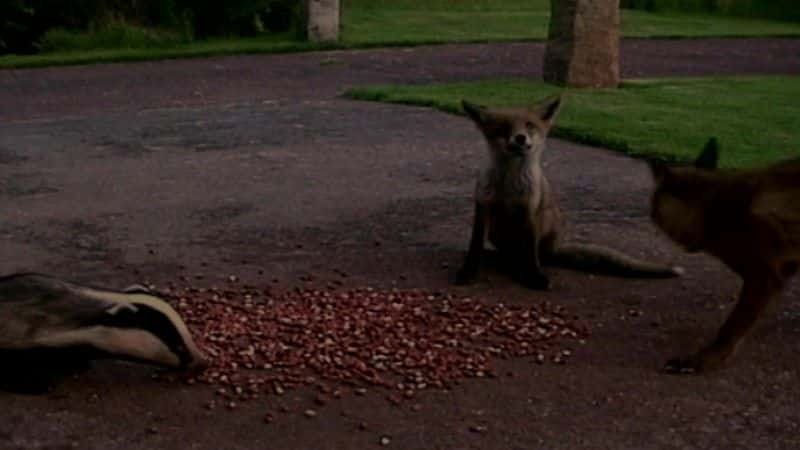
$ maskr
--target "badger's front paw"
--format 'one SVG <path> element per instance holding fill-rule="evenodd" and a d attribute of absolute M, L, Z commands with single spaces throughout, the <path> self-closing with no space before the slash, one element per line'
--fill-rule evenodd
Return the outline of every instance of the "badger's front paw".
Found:
<path fill-rule="evenodd" d="M 679 266 L 674 266 L 670 268 L 671 275 L 675 277 L 681 277 L 685 275 L 686 271 L 683 267 Z"/>
<path fill-rule="evenodd" d="M 456 274 L 454 282 L 457 285 L 467 285 L 473 283 L 477 279 L 478 273 L 478 269 L 468 266 L 463 266 Z"/>
<path fill-rule="evenodd" d="M 664 367 L 665 373 L 680 375 L 692 374 L 700 372 L 703 370 L 702 362 L 697 360 L 692 356 L 686 357 L 678 357 L 668 360 Z"/>
<path fill-rule="evenodd" d="M 528 288 L 536 290 L 549 290 L 551 284 L 548 276 L 541 272 L 530 272 L 521 276 L 519 281 Z"/>

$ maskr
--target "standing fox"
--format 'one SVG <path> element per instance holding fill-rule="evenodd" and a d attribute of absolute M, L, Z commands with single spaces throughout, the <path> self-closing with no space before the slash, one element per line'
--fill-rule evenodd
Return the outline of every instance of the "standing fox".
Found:
<path fill-rule="evenodd" d="M 657 185 L 652 197 L 651 216 L 654 222 L 673 240 L 691 252 L 703 251 L 717 257 L 742 278 L 743 284 L 737 304 L 712 343 L 693 355 L 671 360 L 666 364 L 666 371 L 676 373 L 692 373 L 712 368 L 721 364 L 730 357 L 764 311 L 772 298 L 776 297 L 800 266 L 800 159 L 779 163 L 765 169 L 742 171 L 717 171 L 718 147 L 716 139 L 711 138 L 693 166 L 669 168 L 657 163 L 650 164 Z"/>
<path fill-rule="evenodd" d="M 542 170 L 541 157 L 548 132 L 553 124 L 561 105 L 561 96 L 553 96 L 529 108 L 509 109 L 490 108 L 462 101 L 463 109 L 482 132 L 488 144 L 490 155 L 489 163 L 480 173 L 476 186 L 474 223 L 468 253 L 462 267 L 456 275 L 456 284 L 466 284 L 477 277 L 486 236 L 503 258 L 511 262 L 514 278 L 532 289 L 548 289 L 550 284 L 549 279 L 542 270 L 543 263 L 632 277 L 672 277 L 682 273 L 680 268 L 640 261 L 612 250 L 592 245 L 565 244 L 560 241 L 562 230 L 561 213 Z"/>

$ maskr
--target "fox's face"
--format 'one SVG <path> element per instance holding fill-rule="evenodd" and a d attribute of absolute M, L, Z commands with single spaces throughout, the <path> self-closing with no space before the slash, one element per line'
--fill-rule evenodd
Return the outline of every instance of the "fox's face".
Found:
<path fill-rule="evenodd" d="M 705 174 L 717 168 L 718 154 L 718 145 L 716 139 L 711 138 L 705 148 L 695 162 L 694 167 L 682 167 L 672 168 L 656 162 L 651 162 L 650 166 L 656 185 L 651 198 L 651 206 L 650 215 L 653 222 L 671 238 L 690 252 L 696 252 L 703 249 L 703 212 L 704 204 L 702 196 L 706 188 Z"/>
<path fill-rule="evenodd" d="M 686 184 L 676 179 L 658 181 L 651 199 L 650 217 L 654 224 L 659 228 L 670 238 L 683 247 L 687 252 L 696 252 L 702 250 L 702 211 L 689 191 Z M 678 178 L 671 175 L 670 178 Z"/>
<path fill-rule="evenodd" d="M 463 109 L 483 133 L 491 150 L 496 156 L 505 157 L 523 157 L 541 151 L 546 137 L 553 124 L 561 104 L 560 95 L 548 98 L 537 104 L 527 108 L 505 109 L 493 108 L 462 101 Z"/>

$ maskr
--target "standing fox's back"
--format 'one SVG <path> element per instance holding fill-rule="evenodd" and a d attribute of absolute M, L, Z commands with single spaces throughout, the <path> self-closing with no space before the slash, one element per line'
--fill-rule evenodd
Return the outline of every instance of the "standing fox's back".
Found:
<path fill-rule="evenodd" d="M 751 208 L 752 213 L 772 223 L 782 238 L 784 247 L 792 256 L 800 258 L 800 160 L 794 160 L 775 165 L 764 172 L 759 177 Z"/>

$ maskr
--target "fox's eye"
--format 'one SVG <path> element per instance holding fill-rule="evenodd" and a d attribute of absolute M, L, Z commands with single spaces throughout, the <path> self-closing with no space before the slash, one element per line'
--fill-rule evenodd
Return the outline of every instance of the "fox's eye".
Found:
<path fill-rule="evenodd" d="M 533 123 L 529 121 L 528 123 L 527 121 L 525 125 L 527 129 L 532 130 L 534 129 L 534 125 Z"/>

